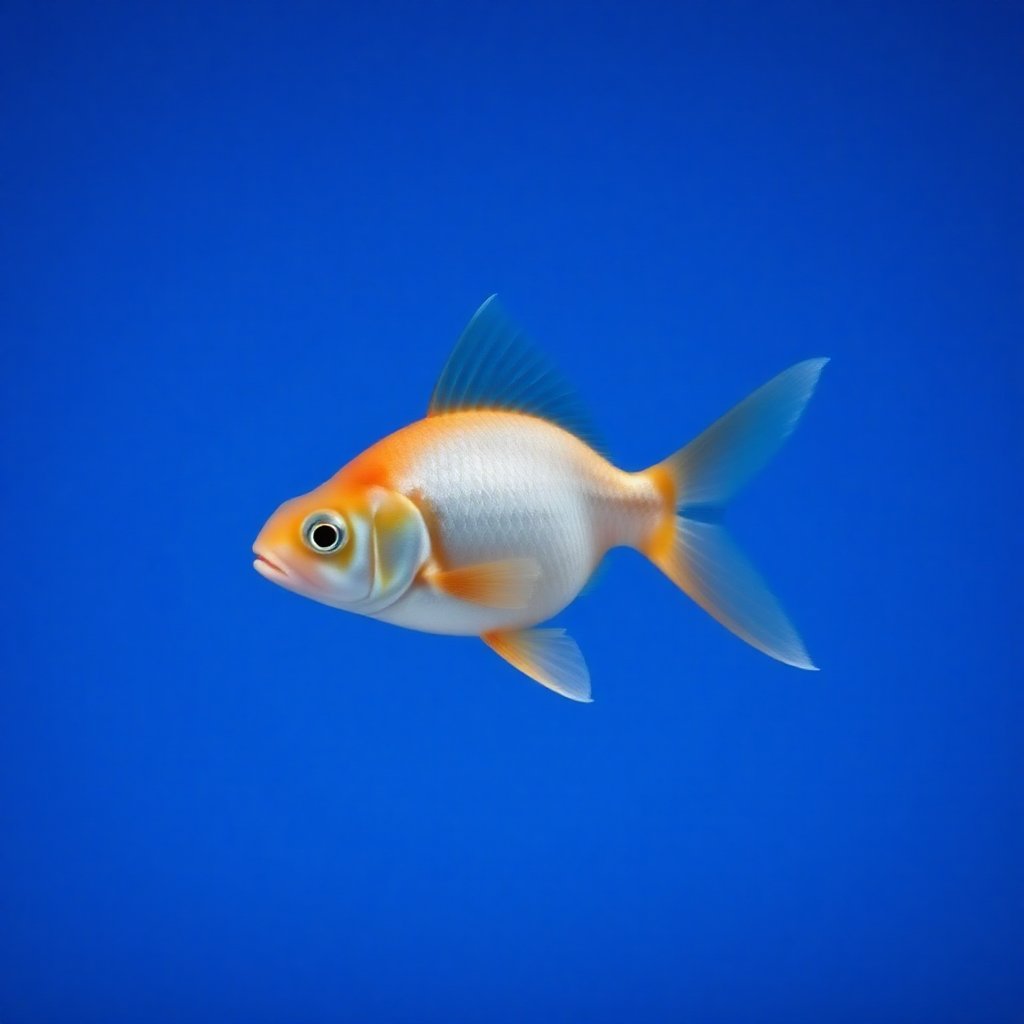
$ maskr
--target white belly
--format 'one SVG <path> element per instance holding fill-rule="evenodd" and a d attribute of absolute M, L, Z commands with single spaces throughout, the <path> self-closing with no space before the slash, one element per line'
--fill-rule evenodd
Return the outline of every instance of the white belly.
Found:
<path fill-rule="evenodd" d="M 478 635 L 484 632 L 524 628 L 552 618 L 577 596 L 610 546 L 632 542 L 657 512 L 658 500 L 648 484 L 615 468 L 575 437 L 544 421 L 514 413 L 471 413 L 444 417 L 446 428 L 417 441 L 415 455 L 404 461 L 398 488 L 420 507 L 429 527 L 434 557 L 446 569 L 503 559 L 532 559 L 541 571 L 527 608 L 499 609 L 456 599 L 419 582 L 376 618 L 409 628 L 443 634 Z"/>

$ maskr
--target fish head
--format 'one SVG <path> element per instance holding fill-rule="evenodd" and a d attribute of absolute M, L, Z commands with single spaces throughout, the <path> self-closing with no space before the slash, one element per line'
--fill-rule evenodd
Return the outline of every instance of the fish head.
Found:
<path fill-rule="evenodd" d="M 253 544 L 254 568 L 265 578 L 293 592 L 331 606 L 367 614 L 386 608 L 406 592 L 430 556 L 430 539 L 424 519 L 416 505 L 400 493 L 378 486 L 351 488 L 329 483 L 281 505 L 267 521 Z"/>

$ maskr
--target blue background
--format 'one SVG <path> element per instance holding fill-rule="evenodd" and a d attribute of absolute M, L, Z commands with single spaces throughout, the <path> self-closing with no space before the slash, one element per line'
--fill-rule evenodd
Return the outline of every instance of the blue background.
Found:
<path fill-rule="evenodd" d="M 0 280 L 4 587 L 0 703 L 0 1018 L 5 1022 L 268 1021 L 930 1021 L 1022 1020 L 1021 560 L 1020 445 L 1024 14 L 1016 3 L 385 6 L 4 4 L 0 45 Z M 369 443 L 421 414 L 449 348 L 476 305 L 492 290 L 579 387 L 620 464 L 635 469 L 661 458 L 774 373 L 808 355 L 834 357 L 798 434 L 732 510 L 733 529 L 785 601 L 823 672 L 806 675 L 773 663 L 727 635 L 635 554 L 616 552 L 600 585 L 562 615 L 592 666 L 596 704 L 572 705 L 521 678 L 479 643 L 402 631 L 321 607 L 271 586 L 251 569 L 250 542 L 279 501 L 314 486 Z"/>

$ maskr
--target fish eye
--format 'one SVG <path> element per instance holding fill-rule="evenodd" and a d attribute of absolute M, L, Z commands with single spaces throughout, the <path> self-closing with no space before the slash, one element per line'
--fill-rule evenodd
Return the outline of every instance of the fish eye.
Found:
<path fill-rule="evenodd" d="M 344 520 L 334 512 L 315 512 L 303 522 L 302 535 L 305 544 L 313 551 L 322 554 L 329 554 L 337 551 L 344 545 L 347 535 L 347 530 Z"/>

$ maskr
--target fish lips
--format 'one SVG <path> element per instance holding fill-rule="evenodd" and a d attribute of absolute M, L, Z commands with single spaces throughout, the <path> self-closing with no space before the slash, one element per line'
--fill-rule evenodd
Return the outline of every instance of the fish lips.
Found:
<path fill-rule="evenodd" d="M 254 553 L 256 557 L 253 562 L 253 566 L 260 575 L 274 582 L 280 582 L 289 578 L 289 571 L 278 562 L 254 547 Z"/>

